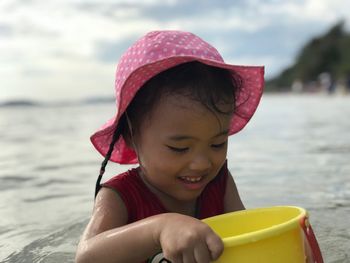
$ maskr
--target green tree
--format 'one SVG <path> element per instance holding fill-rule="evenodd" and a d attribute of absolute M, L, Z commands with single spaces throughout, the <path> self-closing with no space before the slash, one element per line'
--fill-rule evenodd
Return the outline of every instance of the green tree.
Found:
<path fill-rule="evenodd" d="M 267 82 L 267 90 L 289 90 L 293 82 L 297 79 L 305 83 L 316 80 L 321 72 L 329 72 L 335 79 L 344 78 L 350 73 L 350 35 L 344 31 L 345 20 L 342 20 L 335 25 L 325 34 L 319 37 L 315 37 L 302 48 L 297 57 L 295 64 L 282 71 L 280 75 L 275 78 Z"/>

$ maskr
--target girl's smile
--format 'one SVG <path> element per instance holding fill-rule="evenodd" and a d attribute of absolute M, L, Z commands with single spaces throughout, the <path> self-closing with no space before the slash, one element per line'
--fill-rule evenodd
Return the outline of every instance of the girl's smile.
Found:
<path fill-rule="evenodd" d="M 179 177 L 179 179 L 184 185 L 187 189 L 192 190 L 196 190 L 203 189 L 205 186 L 205 179 L 204 181 L 205 176 L 182 176 L 184 177 Z"/>

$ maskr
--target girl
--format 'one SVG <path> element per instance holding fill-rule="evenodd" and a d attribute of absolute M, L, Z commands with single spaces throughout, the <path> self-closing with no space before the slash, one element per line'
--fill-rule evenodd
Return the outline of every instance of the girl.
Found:
<path fill-rule="evenodd" d="M 119 62 L 116 74 L 115 86 L 117 114 L 90 138 L 94 146 L 105 157 L 96 186 L 96 198 L 92 217 L 84 232 L 77 250 L 76 262 L 157 262 L 209 262 L 218 258 L 223 250 L 223 244 L 220 238 L 205 224 L 200 219 L 228 212 L 244 209 L 233 179 L 227 168 L 226 156 L 228 136 L 238 132 L 245 126 L 254 113 L 259 103 L 263 88 L 263 67 L 249 67 L 229 65 L 225 63 L 216 49 L 195 35 L 187 32 L 175 31 L 156 31 L 147 34 L 128 49 Z M 115 177 L 100 185 L 100 181 L 108 160 L 123 164 L 139 163 L 139 166 Z"/>

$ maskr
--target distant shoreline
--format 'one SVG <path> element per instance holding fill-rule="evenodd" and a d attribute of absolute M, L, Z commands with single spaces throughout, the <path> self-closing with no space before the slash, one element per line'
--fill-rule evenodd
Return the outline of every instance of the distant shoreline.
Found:
<path fill-rule="evenodd" d="M 11 99 L 0 102 L 0 108 L 21 107 L 36 107 L 57 106 L 78 106 L 82 105 L 99 104 L 107 104 L 114 103 L 115 99 L 113 98 L 105 97 L 107 98 L 101 98 L 95 97 L 97 98 L 90 98 L 78 100 L 74 101 L 75 100 L 69 101 L 42 101 L 30 99 Z"/>
<path fill-rule="evenodd" d="M 31 99 L 9 99 L 4 101 L 0 101 L 0 108 L 5 108 L 28 107 L 53 107 L 76 106 L 89 105 L 106 104 L 110 104 L 115 103 L 115 97 L 92 97 L 90 98 L 73 100 L 65 101 L 64 100 L 60 101 L 47 101 Z M 297 96 L 325 96 L 329 97 L 336 96 L 345 96 L 350 95 L 349 93 L 340 93 L 329 94 L 325 92 L 302 92 L 280 91 L 265 91 L 264 94 L 268 95 Z"/>

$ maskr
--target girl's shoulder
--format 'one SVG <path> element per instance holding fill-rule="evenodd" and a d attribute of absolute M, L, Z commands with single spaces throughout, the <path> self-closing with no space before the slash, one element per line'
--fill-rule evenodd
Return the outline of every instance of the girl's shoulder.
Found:
<path fill-rule="evenodd" d="M 133 183 L 137 183 L 138 182 L 140 178 L 139 179 L 138 173 L 136 168 L 135 168 L 127 171 L 114 176 L 102 184 L 102 186 L 107 187 L 112 187 L 121 184 Z"/>
<path fill-rule="evenodd" d="M 132 169 L 128 171 L 115 176 L 110 179 L 101 185 L 104 187 L 111 189 L 119 195 L 123 202 L 128 212 L 128 224 L 144 218 L 161 213 L 167 212 L 160 201 L 153 192 L 150 191 L 143 181 L 138 172 L 137 169 Z"/>
<path fill-rule="evenodd" d="M 132 203 L 137 196 L 140 195 L 148 194 L 149 191 L 138 174 L 137 169 L 132 169 L 117 175 L 108 180 L 102 184 L 102 187 L 106 187 L 113 190 L 119 194 L 126 204 Z"/>

